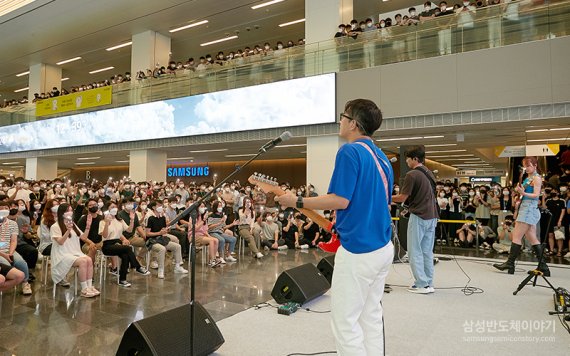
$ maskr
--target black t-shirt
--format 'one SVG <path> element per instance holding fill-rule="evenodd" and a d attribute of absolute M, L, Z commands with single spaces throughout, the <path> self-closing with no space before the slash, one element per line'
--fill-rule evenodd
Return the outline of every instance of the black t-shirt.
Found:
<path fill-rule="evenodd" d="M 549 198 L 551 199 L 546 200 L 546 205 L 548 209 L 552 214 L 552 224 L 556 225 L 559 221 L 560 215 L 565 208 L 565 202 L 563 199 L 557 198 L 559 199 L 555 199 Z"/>
<path fill-rule="evenodd" d="M 319 231 L 319 226 L 315 223 L 313 222 L 311 226 L 307 229 L 306 230 L 304 229 L 304 238 L 312 241 L 315 237 L 316 235 Z"/>
<path fill-rule="evenodd" d="M 163 216 L 159 218 L 154 216 L 148 217 L 147 228 L 149 228 L 151 232 L 155 233 L 166 227 L 166 218 Z"/>
<path fill-rule="evenodd" d="M 285 231 L 285 229 L 283 229 L 283 237 L 285 240 L 294 241 L 295 241 L 295 233 L 298 232 L 298 228 L 292 223 L 289 228 L 288 231 Z M 283 223 L 283 228 L 285 228 L 287 226 L 286 222 L 284 225 Z"/>
<path fill-rule="evenodd" d="M 88 237 L 88 239 L 95 243 L 98 243 L 102 241 L 102 238 L 100 234 L 99 236 L 99 223 L 104 219 L 99 215 L 95 218 L 93 218 L 89 233 L 87 237 Z M 80 230 L 85 231 L 86 227 L 87 219 L 87 215 L 82 215 L 77 224 Z M 85 242 L 81 241 L 81 245 L 85 244 L 83 243 Z"/>
<path fill-rule="evenodd" d="M 127 230 L 123 231 L 123 236 L 124 236 L 128 239 L 132 238 L 136 232 L 136 230 L 140 225 L 137 214 L 135 214 L 134 220 L 133 231 L 129 233 Z M 128 212 L 124 210 L 122 210 L 118 212 L 118 218 L 123 220 L 128 225 L 130 225 L 130 217 Z"/>

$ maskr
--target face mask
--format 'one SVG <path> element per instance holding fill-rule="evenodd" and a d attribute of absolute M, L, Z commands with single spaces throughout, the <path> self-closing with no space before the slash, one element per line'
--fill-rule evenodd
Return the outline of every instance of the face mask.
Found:
<path fill-rule="evenodd" d="M 567 187 L 560 187 L 560 192 L 562 193 L 566 193 L 567 189 Z"/>
<path fill-rule="evenodd" d="M 368 23 L 367 24 L 368 29 L 369 28 L 372 27 L 372 23 L 370 22 Z"/>
<path fill-rule="evenodd" d="M 351 28 L 354 30 L 356 28 L 356 24 L 353 24 L 352 26 L 351 24 Z"/>
<path fill-rule="evenodd" d="M 366 28 L 365 25 L 361 25 L 360 28 L 363 30 Z"/>
<path fill-rule="evenodd" d="M 67 212 L 63 214 L 64 219 L 66 219 L 71 220 L 73 216 L 73 213 L 71 212 Z"/>
<path fill-rule="evenodd" d="M 468 194 L 470 195 L 468 196 L 473 196 L 476 194 L 472 191 L 471 190 Z"/>
<path fill-rule="evenodd" d="M 302 194 L 301 190 L 300 192 L 299 190 L 297 193 L 298 196 L 301 196 Z"/>
<path fill-rule="evenodd" d="M 18 209 L 16 208 L 12 208 L 14 209 L 10 209 L 9 212 L 10 214 L 8 215 L 16 215 L 18 213 Z"/>
<path fill-rule="evenodd" d="M 427 11 L 425 12 L 430 11 L 430 7 L 425 7 L 424 10 Z"/>
<path fill-rule="evenodd" d="M 272 222 L 273 221 L 273 217 L 271 216 L 269 216 L 266 218 L 267 222 Z"/>
<path fill-rule="evenodd" d="M 458 197 L 458 195 L 455 191 L 452 195 L 454 198 Z"/>
<path fill-rule="evenodd" d="M 99 210 L 98 206 L 95 206 L 91 207 L 87 210 L 91 213 L 97 213 L 98 209 Z"/>
<path fill-rule="evenodd" d="M 34 192 L 39 192 L 40 191 L 40 187 L 38 186 L 34 187 L 33 188 Z"/>
<path fill-rule="evenodd" d="M 147 205 L 143 204 L 141 206 L 141 210 L 144 211 L 147 209 Z"/>
<path fill-rule="evenodd" d="M 123 207 L 127 210 L 130 211 L 134 208 L 134 205 L 132 204 L 127 204 Z"/>
<path fill-rule="evenodd" d="M 222 207 L 218 207 L 217 210 L 218 213 L 220 213 L 224 210 L 223 209 Z"/>
<path fill-rule="evenodd" d="M 37 210 L 41 209 L 41 204 L 34 204 L 34 208 Z"/>
<path fill-rule="evenodd" d="M 503 195 L 508 195 L 511 193 L 507 190 L 504 190 L 503 193 Z"/>
<path fill-rule="evenodd" d="M 164 210 L 162 206 L 160 206 L 156 208 L 156 212 L 160 214 L 163 213 Z"/>
<path fill-rule="evenodd" d="M 99 208 L 102 208 L 104 205 L 104 203 L 102 202 L 98 202 L 97 204 Z"/>
<path fill-rule="evenodd" d="M 51 209 L 52 213 L 57 213 L 58 207 L 58 205 L 53 205 Z"/>
<path fill-rule="evenodd" d="M 445 193 L 441 193 L 438 195 L 442 198 L 445 197 Z"/>
<path fill-rule="evenodd" d="M 326 214 L 324 215 L 326 219 L 330 218 L 330 214 Z"/>
<path fill-rule="evenodd" d="M 385 27 L 385 23 L 380 23 L 380 27 L 383 28 Z"/>
<path fill-rule="evenodd" d="M 18 206 L 18 211 L 21 212 L 25 210 L 27 208 L 25 206 L 21 205 L 22 206 Z"/>
<path fill-rule="evenodd" d="M 442 189 L 446 192 L 449 192 L 450 190 L 450 188 L 449 187 L 445 187 Z"/>
<path fill-rule="evenodd" d="M 39 186 L 43 189 L 44 189 L 48 186 L 46 184 L 42 184 Z"/>
<path fill-rule="evenodd" d="M 172 203 L 169 205 L 171 209 L 176 209 L 177 205 L 176 203 Z"/>
<path fill-rule="evenodd" d="M 399 187 L 395 187 L 394 190 L 396 193 L 399 193 L 400 189 Z"/>
<path fill-rule="evenodd" d="M 0 221 L 2 221 L 9 215 L 9 211 L 7 210 L 0 210 Z"/>
<path fill-rule="evenodd" d="M 206 212 L 206 208 L 204 207 L 200 207 L 199 209 L 199 213 L 202 214 L 204 214 Z"/>
<path fill-rule="evenodd" d="M 470 2 L 468 1 L 464 1 L 463 4 L 465 7 L 469 6 Z"/>
<path fill-rule="evenodd" d="M 415 11 L 411 11 L 410 14 L 410 16 L 413 16 L 411 17 L 415 16 L 416 12 Z"/>
<path fill-rule="evenodd" d="M 119 208 L 113 208 L 109 210 L 110 215 L 115 216 L 117 215 L 118 209 Z"/>
<path fill-rule="evenodd" d="M 279 44 L 281 45 L 278 45 L 278 49 L 283 49 L 283 45 Z"/>
<path fill-rule="evenodd" d="M 282 219 L 284 218 L 284 214 L 280 213 L 282 214 L 279 214 L 279 218 Z"/>

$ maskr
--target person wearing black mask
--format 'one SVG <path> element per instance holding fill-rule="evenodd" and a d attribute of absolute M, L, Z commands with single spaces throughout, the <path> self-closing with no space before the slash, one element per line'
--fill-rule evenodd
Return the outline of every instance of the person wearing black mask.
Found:
<path fill-rule="evenodd" d="M 85 231 L 87 224 L 91 226 L 86 239 L 81 241 L 82 247 L 82 251 L 90 257 L 94 265 L 97 251 L 102 249 L 102 239 L 99 233 L 99 225 L 102 218 L 98 213 L 99 212 L 98 201 L 94 199 L 88 199 L 86 206 L 87 212 L 83 215 L 82 215 L 77 224 L 78 228 L 82 231 Z"/>

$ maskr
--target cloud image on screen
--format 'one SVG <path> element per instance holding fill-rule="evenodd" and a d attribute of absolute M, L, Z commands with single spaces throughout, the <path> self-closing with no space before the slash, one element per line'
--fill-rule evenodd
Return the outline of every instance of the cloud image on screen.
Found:
<path fill-rule="evenodd" d="M 317 76 L 193 96 L 67 116 L 27 123 L 0 127 L 0 153 L 123 142 L 239 131 L 328 123 L 335 122 L 335 74 Z"/>

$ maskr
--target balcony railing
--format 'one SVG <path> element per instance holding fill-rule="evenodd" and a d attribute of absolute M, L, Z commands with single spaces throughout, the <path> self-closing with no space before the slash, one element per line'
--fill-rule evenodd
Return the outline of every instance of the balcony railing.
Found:
<path fill-rule="evenodd" d="M 320 74 L 358 69 L 393 63 L 497 47 L 532 41 L 555 38 L 570 35 L 570 1 L 566 0 L 538 6 L 530 6 L 516 2 L 477 9 L 474 13 L 443 16 L 411 26 L 397 26 L 361 33 L 356 40 L 346 37 L 274 51 L 266 55 L 258 55 L 235 59 L 223 66 L 216 66 L 205 71 L 182 70 L 174 74 L 113 85 L 112 105 L 46 117 L 36 117 L 34 104 L 19 105 L 0 110 L 0 126 L 26 122 L 96 110 L 125 106 L 230 89 Z"/>

